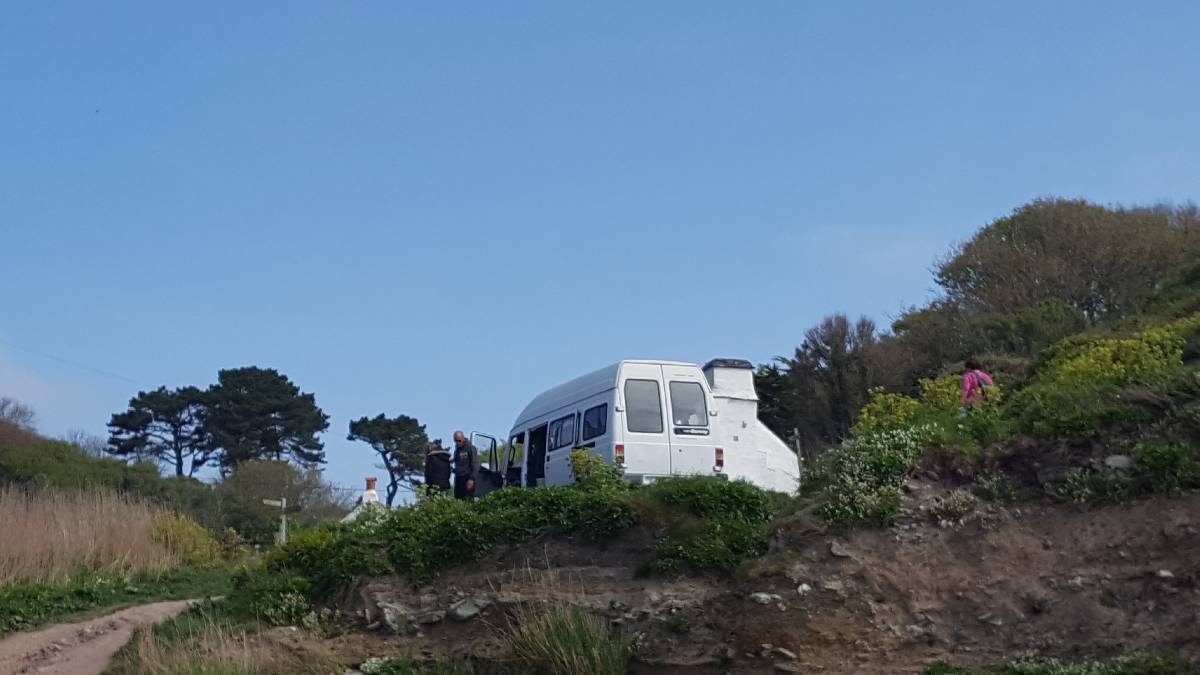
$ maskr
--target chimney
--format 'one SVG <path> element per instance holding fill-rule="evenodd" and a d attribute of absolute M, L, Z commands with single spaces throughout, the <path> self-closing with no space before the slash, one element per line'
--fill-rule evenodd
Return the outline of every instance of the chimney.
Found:
<path fill-rule="evenodd" d="M 754 389 L 753 368 L 752 364 L 748 361 L 740 359 L 714 359 L 703 366 L 702 370 L 714 395 L 719 397 L 757 401 L 757 397 Z"/>
<path fill-rule="evenodd" d="M 366 488 L 361 498 L 361 503 L 364 505 L 372 503 L 379 503 L 379 498 L 376 489 L 377 477 L 366 477 Z"/>

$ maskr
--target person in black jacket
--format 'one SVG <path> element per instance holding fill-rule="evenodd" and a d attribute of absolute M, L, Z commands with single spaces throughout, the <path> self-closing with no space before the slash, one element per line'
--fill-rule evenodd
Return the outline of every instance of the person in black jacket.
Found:
<path fill-rule="evenodd" d="M 424 471 L 426 491 L 430 496 L 450 490 L 450 479 L 451 469 L 449 452 L 443 449 L 439 443 L 434 442 L 428 444 Z"/>
<path fill-rule="evenodd" d="M 454 462 L 454 495 L 456 499 L 473 499 L 480 468 L 480 462 L 477 451 L 461 431 L 456 431 L 453 436 L 455 445 Z"/>

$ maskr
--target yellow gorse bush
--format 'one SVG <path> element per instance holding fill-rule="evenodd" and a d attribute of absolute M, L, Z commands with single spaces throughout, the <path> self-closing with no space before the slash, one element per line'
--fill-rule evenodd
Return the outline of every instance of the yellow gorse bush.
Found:
<path fill-rule="evenodd" d="M 1130 338 L 1095 338 L 1087 342 L 1068 345 L 1049 360 L 1036 376 L 1035 383 L 1063 382 L 1118 384 L 1129 384 L 1141 382 L 1182 366 L 1183 350 L 1186 341 L 1200 330 L 1200 314 L 1166 325 L 1147 328 Z"/>
<path fill-rule="evenodd" d="M 202 566 L 214 564 L 221 559 L 221 546 L 207 530 L 188 517 L 172 512 L 164 512 L 155 519 L 152 531 L 152 538 L 172 554 L 180 563 L 190 566 Z"/>
<path fill-rule="evenodd" d="M 873 434 L 909 427 L 913 425 L 921 409 L 921 403 L 915 399 L 902 394 L 886 392 L 883 387 L 875 387 L 869 391 L 869 401 L 862 409 L 857 421 L 850 431 L 853 437 L 858 438 Z"/>

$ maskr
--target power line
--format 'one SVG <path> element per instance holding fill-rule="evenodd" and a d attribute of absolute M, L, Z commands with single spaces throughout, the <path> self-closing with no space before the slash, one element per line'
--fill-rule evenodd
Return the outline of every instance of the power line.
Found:
<path fill-rule="evenodd" d="M 48 353 L 37 349 L 22 345 L 0 338 L 0 344 L 44 358 L 97 374 L 121 380 L 140 387 L 150 387 L 147 384 L 114 372 L 98 368 Z"/>

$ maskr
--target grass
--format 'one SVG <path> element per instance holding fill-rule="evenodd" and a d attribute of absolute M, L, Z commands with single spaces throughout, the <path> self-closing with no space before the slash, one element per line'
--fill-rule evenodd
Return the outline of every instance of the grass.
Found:
<path fill-rule="evenodd" d="M 1102 660 L 1075 662 L 1066 662 L 1055 659 L 1027 658 L 1014 659 L 999 667 L 975 671 L 942 663 L 933 664 L 924 671 L 924 675 L 972 675 L 977 672 L 982 675 L 1200 675 L 1200 667 L 1189 663 L 1173 653 L 1155 655 L 1135 653 Z"/>
<path fill-rule="evenodd" d="M 146 602 L 197 598 L 226 594 L 230 587 L 230 570 L 222 567 L 207 568 L 188 568 L 159 573 L 145 573 L 128 576 L 117 576 L 88 573 L 73 574 L 69 583 L 47 583 L 13 584 L 0 588 L 0 634 L 32 628 L 102 608 L 114 608 Z"/>
<path fill-rule="evenodd" d="M 210 603 L 197 606 L 172 620 L 148 630 L 140 629 L 128 645 L 120 651 L 107 672 L 113 675 L 312 675 L 344 672 L 345 665 L 330 657 L 263 638 L 259 635 L 261 626 L 236 620 L 220 609 L 223 605 Z"/>
<path fill-rule="evenodd" d="M 164 513 L 161 508 L 108 491 L 74 492 L 31 491 L 9 486 L 0 488 L 0 582 L 0 588 L 16 583 L 41 582 L 65 582 L 82 569 L 98 574 L 119 575 L 164 571 L 177 565 L 177 554 L 155 539 L 155 523 Z"/>
<path fill-rule="evenodd" d="M 605 619 L 565 603 L 547 606 L 529 606 L 517 610 L 508 638 L 514 657 L 527 667 L 527 671 L 555 675 L 618 675 L 626 673 L 632 652 L 629 642 L 612 634 Z"/>

